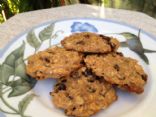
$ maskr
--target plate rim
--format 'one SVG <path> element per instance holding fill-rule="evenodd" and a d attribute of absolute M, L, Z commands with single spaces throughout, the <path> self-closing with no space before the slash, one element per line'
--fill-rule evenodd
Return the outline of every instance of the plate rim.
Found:
<path fill-rule="evenodd" d="M 16 36 L 14 37 L 9 41 L 8 41 L 6 45 L 0 49 L 0 58 L 1 58 L 10 46 L 15 42 L 23 35 L 29 32 L 30 30 L 41 27 L 42 26 L 47 25 L 51 23 L 56 23 L 64 21 L 73 20 L 91 20 L 100 21 L 113 23 L 118 24 L 129 27 L 135 30 L 139 30 L 139 28 L 135 26 L 129 24 L 121 21 L 114 20 L 107 18 L 91 18 L 87 17 L 89 18 L 83 17 L 79 17 L 75 18 L 66 18 L 53 21 L 49 21 L 33 26 L 32 27 L 27 29 L 24 31 L 20 33 Z M 155 36 L 152 34 L 143 30 L 144 29 L 141 29 L 142 33 L 148 36 L 153 40 L 156 41 L 156 36 Z"/>

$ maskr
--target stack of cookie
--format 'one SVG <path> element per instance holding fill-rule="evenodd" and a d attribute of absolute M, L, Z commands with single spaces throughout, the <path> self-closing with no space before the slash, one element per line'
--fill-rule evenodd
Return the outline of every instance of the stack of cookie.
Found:
<path fill-rule="evenodd" d="M 28 64 L 26 68 L 27 74 L 36 79 L 41 80 L 49 78 L 53 78 L 58 79 L 58 81 L 54 88 L 53 92 L 50 93 L 52 97 L 53 102 L 57 107 L 65 110 L 65 114 L 69 116 L 82 117 L 87 117 L 92 115 L 103 109 L 105 109 L 111 104 L 117 100 L 117 96 L 114 87 L 117 87 L 126 91 L 131 92 L 138 94 L 142 93 L 147 80 L 147 76 L 142 67 L 138 64 L 136 60 L 128 57 L 124 57 L 122 53 L 116 52 L 119 47 L 119 41 L 114 38 L 92 33 L 86 32 L 81 33 L 76 33 L 70 36 L 65 38 L 61 43 L 64 48 L 60 47 L 53 47 L 46 50 L 38 53 L 29 57 Z"/>

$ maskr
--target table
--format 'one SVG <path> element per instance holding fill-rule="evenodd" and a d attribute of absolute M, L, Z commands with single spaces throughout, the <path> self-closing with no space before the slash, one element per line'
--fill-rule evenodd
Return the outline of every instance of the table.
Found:
<path fill-rule="evenodd" d="M 75 4 L 77 5 L 72 5 L 54 8 L 33 11 L 19 14 L 14 16 L 8 20 L 4 23 L 0 25 L 0 48 L 2 48 L 11 40 L 16 36 L 26 30 L 27 30 L 32 27 L 45 22 L 49 21 L 53 21 L 66 18 L 84 17 L 104 18 L 108 19 L 115 20 L 129 24 L 137 27 L 143 29 L 143 30 L 156 36 L 156 20 L 153 18 L 143 13 L 138 12 L 134 11 L 125 10 L 108 8 L 104 8 L 97 6 L 88 5 L 80 4 Z"/>

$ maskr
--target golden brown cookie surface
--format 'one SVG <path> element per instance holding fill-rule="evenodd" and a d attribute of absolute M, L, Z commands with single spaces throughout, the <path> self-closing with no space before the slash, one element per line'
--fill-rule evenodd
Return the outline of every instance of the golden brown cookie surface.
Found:
<path fill-rule="evenodd" d="M 117 100 L 117 97 L 115 91 L 112 86 L 103 80 L 91 74 L 91 72 L 84 67 L 78 71 L 73 73 L 70 77 L 70 78 L 59 79 L 59 80 L 55 87 L 53 92 L 51 93 L 53 102 L 58 108 L 61 108 L 65 110 L 66 115 L 70 116 L 81 117 L 87 117 L 92 115 L 96 113 L 102 109 L 104 109 L 106 108 L 115 101 Z"/>
<path fill-rule="evenodd" d="M 85 62 L 88 68 L 92 69 L 93 72 L 98 76 L 102 77 L 108 82 L 112 84 L 118 85 L 119 87 L 127 90 L 131 92 L 142 93 L 144 90 L 144 85 L 145 85 L 147 80 L 147 76 L 142 68 L 137 62 L 137 61 L 131 58 L 125 57 L 122 56 L 116 53 L 109 53 L 111 54 L 103 55 L 90 55 L 86 57 Z"/>
<path fill-rule="evenodd" d="M 69 75 L 71 72 L 81 67 L 81 65 L 80 63 L 82 59 L 82 54 L 79 53 L 74 51 L 68 51 L 63 48 L 59 47 L 54 47 L 38 53 L 29 57 L 28 59 L 28 63 L 26 67 L 27 73 L 29 75 L 32 77 L 37 79 L 40 80 L 48 78 L 61 78 L 61 77 Z"/>
<path fill-rule="evenodd" d="M 73 50 L 81 52 L 96 53 L 107 53 L 112 51 L 116 51 L 118 49 L 119 45 L 119 41 L 117 39 L 101 35 L 100 35 L 93 33 L 88 32 L 84 32 L 82 33 L 76 33 L 67 37 L 63 40 L 62 39 L 61 44 L 68 50 Z"/>

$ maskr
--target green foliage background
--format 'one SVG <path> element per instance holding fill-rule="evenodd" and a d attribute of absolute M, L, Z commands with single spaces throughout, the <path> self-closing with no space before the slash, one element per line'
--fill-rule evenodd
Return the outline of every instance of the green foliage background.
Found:
<path fill-rule="evenodd" d="M 156 18 L 156 0 L 0 0 L 0 21 L 1 23 L 5 21 L 5 16 L 7 20 L 10 17 L 19 13 L 29 11 L 41 9 L 54 7 L 66 5 L 80 3 L 88 4 L 99 5 L 104 7 L 119 8 L 123 9 L 134 10 L 147 13 L 148 14 L 151 16 Z"/>

